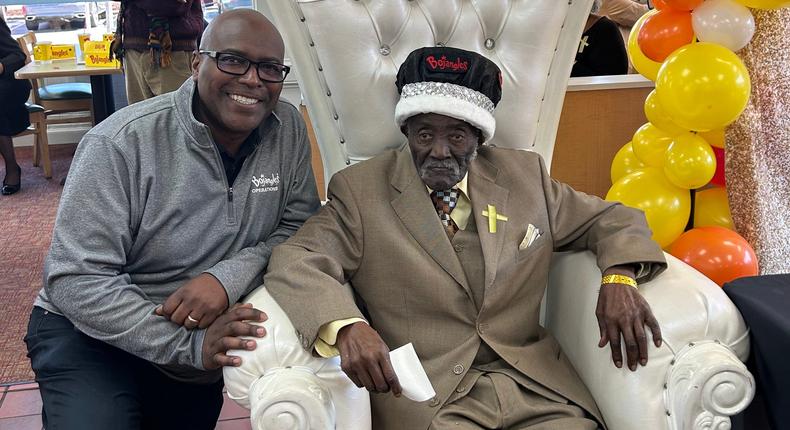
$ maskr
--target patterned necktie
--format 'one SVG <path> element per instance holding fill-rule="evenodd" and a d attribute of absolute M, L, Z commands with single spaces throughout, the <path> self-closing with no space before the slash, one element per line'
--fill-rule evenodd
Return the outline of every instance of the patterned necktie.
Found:
<path fill-rule="evenodd" d="M 457 203 L 460 192 L 458 188 L 451 188 L 453 189 L 442 191 L 433 191 L 430 195 L 442 223 L 449 238 L 452 239 L 454 235 L 459 229 L 450 216 L 451 211 L 454 209 Z"/>

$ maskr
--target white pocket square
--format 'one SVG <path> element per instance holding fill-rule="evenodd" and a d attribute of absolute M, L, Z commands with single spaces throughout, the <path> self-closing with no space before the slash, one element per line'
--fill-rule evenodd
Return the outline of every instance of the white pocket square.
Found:
<path fill-rule="evenodd" d="M 525 235 L 518 247 L 519 250 L 523 250 L 527 248 L 533 244 L 542 234 L 540 230 L 532 224 L 529 224 Z"/>

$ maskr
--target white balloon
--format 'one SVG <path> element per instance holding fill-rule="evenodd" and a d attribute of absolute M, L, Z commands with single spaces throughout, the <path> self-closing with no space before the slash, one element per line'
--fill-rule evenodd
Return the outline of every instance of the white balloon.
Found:
<path fill-rule="evenodd" d="M 703 42 L 710 42 L 722 45 L 733 51 L 738 51 L 748 44 L 755 31 L 755 25 L 754 18 L 748 8 L 732 0 L 707 0 L 692 11 L 692 22 L 694 31 L 698 39 Z"/>

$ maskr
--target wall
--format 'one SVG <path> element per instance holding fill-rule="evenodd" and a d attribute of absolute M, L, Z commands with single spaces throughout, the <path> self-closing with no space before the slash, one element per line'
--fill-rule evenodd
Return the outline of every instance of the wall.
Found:
<path fill-rule="evenodd" d="M 611 186 L 610 167 L 615 154 L 624 145 L 630 141 L 635 131 L 647 121 L 644 112 L 644 100 L 653 88 L 653 83 L 638 75 L 627 75 L 570 79 L 559 124 L 551 170 L 552 177 L 568 184 L 580 191 L 603 197 Z"/>

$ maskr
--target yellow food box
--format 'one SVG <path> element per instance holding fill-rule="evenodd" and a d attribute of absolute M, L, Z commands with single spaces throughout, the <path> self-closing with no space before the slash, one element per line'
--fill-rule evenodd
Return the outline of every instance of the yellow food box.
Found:
<path fill-rule="evenodd" d="M 51 55 L 53 60 L 71 59 L 76 58 L 76 53 L 74 45 L 64 44 L 52 44 L 51 47 Z"/>
<path fill-rule="evenodd" d="M 85 48 L 84 57 L 86 66 L 95 67 L 120 67 L 119 61 L 110 59 L 109 55 L 110 49 L 110 41 L 85 41 Z"/>

